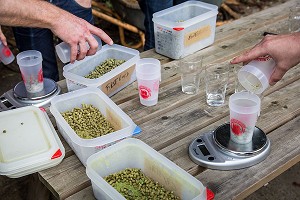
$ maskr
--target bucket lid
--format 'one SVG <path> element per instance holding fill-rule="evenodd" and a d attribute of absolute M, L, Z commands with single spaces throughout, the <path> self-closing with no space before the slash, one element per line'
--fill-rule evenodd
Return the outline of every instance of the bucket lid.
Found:
<path fill-rule="evenodd" d="M 54 163 L 58 164 L 56 159 L 62 160 L 65 151 L 59 140 L 53 127 L 45 111 L 43 111 L 34 106 L 26 106 L 28 107 L 17 108 L 17 109 L 0 112 L 0 174 L 4 175 L 8 175 L 20 173 L 21 174 L 26 171 L 31 172 L 31 169 L 36 169 L 32 173 L 40 170 L 39 166 L 42 166 Z"/>

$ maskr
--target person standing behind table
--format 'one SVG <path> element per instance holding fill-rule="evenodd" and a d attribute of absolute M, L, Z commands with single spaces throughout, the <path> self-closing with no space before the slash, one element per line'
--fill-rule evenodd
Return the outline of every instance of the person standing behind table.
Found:
<path fill-rule="evenodd" d="M 154 13 L 171 7 L 187 1 L 188 0 L 138 0 L 139 5 L 141 9 L 145 16 L 144 24 L 145 28 L 145 44 L 144 49 L 145 51 L 154 48 L 155 46 L 154 25 L 152 21 L 153 15 Z M 224 0 L 200 0 L 201 2 L 212 3 L 210 4 L 215 4 L 219 7 L 223 1 Z"/>
<path fill-rule="evenodd" d="M 53 34 L 57 36 L 62 40 L 71 45 L 71 64 L 76 60 L 82 60 L 85 56 L 95 54 L 97 50 L 98 44 L 92 34 L 99 36 L 104 42 L 111 45 L 113 42 L 111 38 L 102 30 L 92 25 L 93 19 L 91 5 L 91 0 L 15 0 L 0 0 L 0 25 L 16 26 L 13 30 L 17 45 L 20 51 L 23 51 L 32 49 L 40 51 L 43 57 L 43 73 L 45 77 L 58 81 L 59 77 L 53 40 Z M 86 42 L 90 45 L 90 50 L 87 49 Z M 79 45 L 80 50 L 79 54 L 77 45 Z"/>
<path fill-rule="evenodd" d="M 285 73 L 290 69 L 300 63 L 300 32 L 295 33 L 280 35 L 268 35 L 264 37 L 261 41 L 250 50 L 235 58 L 230 62 L 233 64 L 242 63 L 247 63 L 259 57 L 269 55 L 273 58 L 276 64 L 275 69 L 271 76 L 269 81 L 270 85 L 274 85 L 280 80 L 281 80 Z"/>

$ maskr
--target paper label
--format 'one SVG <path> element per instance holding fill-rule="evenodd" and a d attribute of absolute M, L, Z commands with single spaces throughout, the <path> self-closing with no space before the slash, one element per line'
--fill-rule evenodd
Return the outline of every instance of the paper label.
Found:
<path fill-rule="evenodd" d="M 122 128 L 122 122 L 121 118 L 114 114 L 113 112 L 106 108 L 106 118 L 111 124 L 115 130 L 115 131 L 123 129 Z"/>
<path fill-rule="evenodd" d="M 205 25 L 207 26 L 201 27 L 201 28 L 194 31 L 190 32 L 186 34 L 185 33 L 184 42 L 184 46 L 186 47 L 199 41 L 209 37 L 211 34 L 211 29 L 210 25 Z"/>
<path fill-rule="evenodd" d="M 109 95 L 110 94 L 129 81 L 131 81 L 130 80 L 135 68 L 135 65 L 133 65 L 126 70 L 115 76 L 109 80 L 102 84 L 101 89 L 106 95 Z"/>

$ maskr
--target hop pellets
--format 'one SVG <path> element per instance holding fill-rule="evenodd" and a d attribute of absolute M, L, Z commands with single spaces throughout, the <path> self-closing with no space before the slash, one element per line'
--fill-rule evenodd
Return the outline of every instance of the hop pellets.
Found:
<path fill-rule="evenodd" d="M 100 77 L 117 67 L 124 63 L 125 61 L 126 60 L 109 59 L 108 59 L 103 62 L 87 75 L 83 77 L 90 79 L 95 79 Z"/>
<path fill-rule="evenodd" d="M 127 168 L 123 170 L 116 173 L 111 174 L 103 178 L 112 186 L 122 195 L 128 200 L 148 200 L 152 199 L 161 200 L 179 200 L 180 198 L 176 196 L 173 191 L 168 191 L 161 185 L 157 182 L 154 181 L 142 173 L 141 169 L 133 168 Z"/>
<path fill-rule="evenodd" d="M 79 137 L 86 139 L 90 139 L 102 136 L 111 133 L 115 131 L 113 127 L 110 122 L 106 120 L 106 119 L 102 114 L 99 109 L 93 106 L 92 105 L 82 104 L 82 108 L 74 108 L 70 111 L 65 112 L 61 113 L 63 117 Z"/>

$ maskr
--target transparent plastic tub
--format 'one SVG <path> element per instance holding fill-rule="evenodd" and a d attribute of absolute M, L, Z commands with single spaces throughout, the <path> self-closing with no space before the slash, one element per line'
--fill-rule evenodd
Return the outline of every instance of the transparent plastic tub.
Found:
<path fill-rule="evenodd" d="M 103 179 L 104 177 L 128 168 L 139 168 L 147 176 L 156 182 L 158 182 L 168 190 L 172 191 L 183 200 L 206 200 L 207 192 L 206 194 L 206 189 L 201 182 L 171 161 L 140 140 L 132 138 L 129 138 L 124 140 L 93 155 L 88 158 L 86 170 L 87 176 L 91 179 L 94 196 L 99 200 L 125 200 L 125 198 Z"/>
<path fill-rule="evenodd" d="M 53 98 L 51 102 L 50 111 L 54 117 L 59 131 L 66 141 L 70 146 L 83 164 L 86 165 L 86 161 L 89 156 L 128 137 L 131 137 L 134 133 L 136 126 L 130 117 L 125 113 L 107 96 L 103 93 L 100 89 L 92 87 L 88 87 L 82 89 L 59 95 Z M 116 131 L 103 136 L 91 139 L 84 139 L 78 136 L 75 132 L 69 125 L 63 117 L 61 113 L 72 110 L 74 108 L 81 108 L 81 104 L 90 104 L 99 109 L 106 119 L 112 124 Z"/>
<path fill-rule="evenodd" d="M 155 45 L 155 49 L 157 53 L 161 54 L 174 59 L 180 59 L 206 47 L 213 44 L 215 36 L 216 18 L 218 11 L 218 7 L 215 5 L 205 3 L 197 1 L 188 1 L 183 3 L 166 9 L 158 12 L 154 13 L 152 19 L 154 23 Z"/>
<path fill-rule="evenodd" d="M 16 178 L 55 166 L 61 162 L 65 154 L 65 150 L 57 135 L 57 134 L 46 113 L 42 111 L 38 108 L 33 106 L 28 106 L 8 111 L 0 112 L 0 128 L 1 132 L 0 137 L 0 174 L 5 175 L 12 178 Z"/>
<path fill-rule="evenodd" d="M 136 80 L 135 69 L 135 63 L 140 59 L 139 51 L 122 46 L 114 44 L 115 45 L 104 45 L 95 55 L 86 57 L 84 60 L 79 61 L 75 61 L 75 63 L 64 66 L 63 71 L 63 75 L 66 79 L 68 91 L 72 91 L 86 87 L 97 87 L 101 89 L 106 95 L 111 96 L 115 94 L 127 86 L 131 83 Z M 83 77 L 94 70 L 96 66 L 97 66 L 106 60 L 110 58 L 120 60 L 125 60 L 126 62 L 100 77 L 96 79 L 90 79 Z"/>

